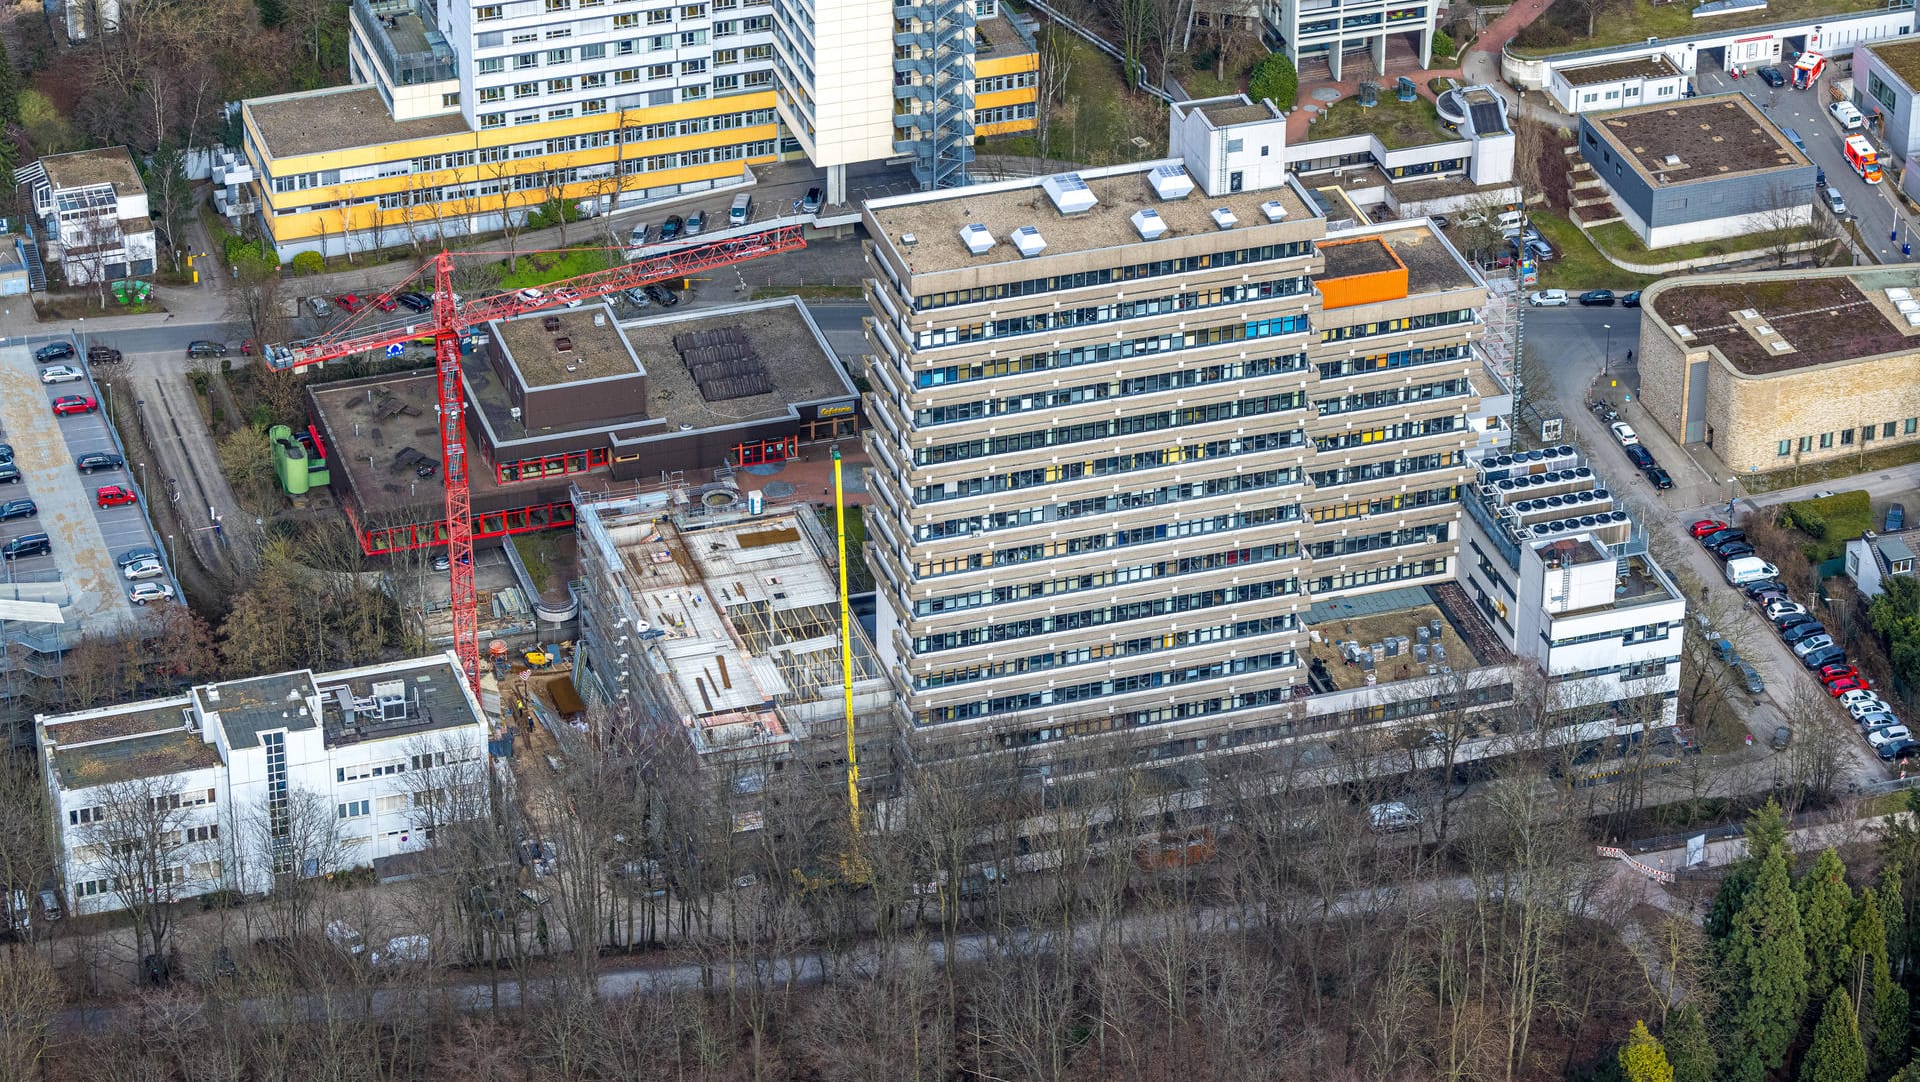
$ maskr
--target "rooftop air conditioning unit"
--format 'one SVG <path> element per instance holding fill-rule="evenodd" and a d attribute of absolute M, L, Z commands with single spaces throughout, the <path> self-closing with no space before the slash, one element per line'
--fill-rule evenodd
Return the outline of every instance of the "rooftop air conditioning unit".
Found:
<path fill-rule="evenodd" d="M 1211 211 L 1210 216 L 1218 228 L 1222 230 L 1230 229 L 1239 221 L 1230 209 L 1222 207 Z"/>
<path fill-rule="evenodd" d="M 1286 218 L 1287 212 L 1285 205 L 1280 200 L 1269 200 L 1261 203 L 1260 208 L 1268 222 L 1280 222 Z"/>
<path fill-rule="evenodd" d="M 1168 163 L 1157 167 L 1149 174 L 1149 181 L 1157 197 L 1163 200 L 1177 200 L 1185 197 L 1194 189 L 1194 183 L 1181 165 Z"/>
<path fill-rule="evenodd" d="M 1137 211 L 1131 215 L 1130 220 L 1143 240 L 1156 240 L 1167 232 L 1167 226 L 1163 218 L 1153 209 L 1148 208 Z"/>
<path fill-rule="evenodd" d="M 1037 227 L 1029 225 L 1016 228 L 1009 237 L 1022 257 L 1031 257 L 1039 255 L 1047 247 L 1046 242 Z"/>
<path fill-rule="evenodd" d="M 993 236 L 984 224 L 970 222 L 959 230 L 960 238 L 973 256 L 981 255 L 991 250 L 995 243 Z"/>
<path fill-rule="evenodd" d="M 1098 204 L 1097 198 L 1078 173 L 1066 173 L 1044 178 L 1042 186 L 1060 213 L 1066 215 L 1085 213 Z"/>

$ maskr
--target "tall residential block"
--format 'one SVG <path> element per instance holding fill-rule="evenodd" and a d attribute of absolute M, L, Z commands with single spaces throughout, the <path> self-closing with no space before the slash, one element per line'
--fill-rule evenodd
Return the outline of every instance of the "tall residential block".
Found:
<path fill-rule="evenodd" d="M 1495 386 L 1471 353 L 1486 286 L 1425 221 L 1333 232 L 1293 180 L 1257 188 L 1262 172 L 1200 157 L 871 201 L 866 205 L 875 351 L 870 398 L 870 557 L 880 581 L 876 650 L 901 683 L 908 724 L 922 736 L 1006 745 L 1169 723 L 1220 728 L 1309 695 L 1309 625 L 1334 618 L 1345 599 L 1453 580 L 1473 414 Z M 1248 119 L 1246 104 L 1221 102 L 1218 126 Z"/>
<path fill-rule="evenodd" d="M 1297 65 L 1304 78 L 1356 79 L 1356 67 L 1365 63 L 1375 77 L 1391 72 L 1423 70 L 1430 66 L 1434 31 L 1440 6 L 1435 0 L 1263 0 L 1268 41 Z"/>
<path fill-rule="evenodd" d="M 493 230 L 551 201 L 582 205 L 594 212 L 740 182 L 749 166 L 803 157 L 828 170 L 828 203 L 844 202 L 846 166 L 915 153 L 925 184 L 959 182 L 974 133 L 975 53 L 1003 38 L 1001 68 L 1033 50 L 1018 31 L 971 8 L 943 24 L 931 8 L 792 0 L 706 0 L 646 6 L 637 0 L 352 0 L 349 56 L 354 85 L 242 102 L 244 149 L 261 197 L 226 201 L 235 216 L 253 212 L 283 258 L 307 249 L 333 254 Z M 1032 125 L 1030 61 L 997 94 L 1017 91 L 1021 101 L 995 101 L 995 133 Z"/>

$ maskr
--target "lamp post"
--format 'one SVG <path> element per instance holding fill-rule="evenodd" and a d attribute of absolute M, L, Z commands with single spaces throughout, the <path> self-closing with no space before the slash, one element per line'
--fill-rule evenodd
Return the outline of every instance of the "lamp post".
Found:
<path fill-rule="evenodd" d="M 1610 324 L 1603 324 L 1603 329 L 1606 333 L 1606 347 L 1603 353 L 1603 377 L 1609 373 L 1610 363 L 1611 341 L 1611 329 Z"/>

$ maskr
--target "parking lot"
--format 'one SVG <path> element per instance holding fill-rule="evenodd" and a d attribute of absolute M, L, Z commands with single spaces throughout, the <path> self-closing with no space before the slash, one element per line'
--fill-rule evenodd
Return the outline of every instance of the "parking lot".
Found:
<path fill-rule="evenodd" d="M 118 555 L 137 548 L 160 550 L 141 503 L 99 508 L 97 493 L 102 486 L 136 487 L 136 478 L 124 466 L 82 475 L 75 462 L 86 453 L 121 454 L 103 412 L 96 411 L 56 417 L 52 404 L 56 398 L 79 395 L 99 400 L 99 393 L 82 357 L 61 360 L 87 373 L 87 379 L 44 385 L 33 352 L 53 339 L 0 348 L 0 441 L 11 445 L 20 481 L 0 487 L 0 502 L 24 498 L 34 501 L 37 515 L 0 522 L 0 543 L 28 534 L 45 533 L 52 540 L 52 553 L 3 561 L 9 582 L 65 584 L 66 620 L 94 631 L 126 623 L 136 610 L 128 599 L 128 584 L 116 561 Z M 171 574 L 155 580 L 179 589 Z"/>

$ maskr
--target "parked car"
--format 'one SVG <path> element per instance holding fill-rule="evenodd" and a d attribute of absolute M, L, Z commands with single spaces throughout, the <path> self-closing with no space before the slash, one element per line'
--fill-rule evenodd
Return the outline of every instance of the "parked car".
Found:
<path fill-rule="evenodd" d="M 160 553 L 150 548 L 135 548 L 121 555 L 116 562 L 123 569 L 131 564 L 144 560 L 152 560 L 159 561 Z"/>
<path fill-rule="evenodd" d="M 1610 425 L 1610 430 L 1618 442 L 1623 446 L 1630 446 L 1640 442 L 1634 429 L 1628 424 L 1624 422 L 1616 422 Z"/>
<path fill-rule="evenodd" d="M 50 537 L 43 533 L 18 536 L 8 541 L 0 548 L 0 558 L 8 560 L 50 554 L 52 550 Z"/>
<path fill-rule="evenodd" d="M 415 291 L 408 291 L 399 294 L 394 298 L 399 304 L 416 313 L 422 313 L 432 310 L 432 300 L 428 295 Z"/>
<path fill-rule="evenodd" d="M 53 413 L 57 416 L 75 415 L 93 412 L 98 409 L 98 402 L 94 397 L 82 395 L 56 397 L 52 404 Z"/>
<path fill-rule="evenodd" d="M 823 190 L 818 187 L 810 187 L 803 198 L 802 203 L 802 212 L 809 214 L 815 214 L 823 207 Z M 1436 218 L 1436 227 L 1445 228 L 1443 219 Z"/>
<path fill-rule="evenodd" d="M 187 349 L 187 357 L 194 358 L 222 357 L 227 354 L 227 348 L 224 343 L 207 340 L 197 340 L 190 343 Z"/>
<path fill-rule="evenodd" d="M 104 346 L 94 346 L 89 348 L 87 358 L 90 363 L 98 365 L 119 363 L 124 359 L 120 350 Z"/>
<path fill-rule="evenodd" d="M 164 565 L 158 559 L 146 559 L 129 564 L 122 568 L 123 576 L 129 580 L 136 580 L 162 577 L 165 573 Z"/>
<path fill-rule="evenodd" d="M 1834 645 L 1832 636 L 1818 632 L 1793 643 L 1793 652 L 1798 657 L 1803 657 L 1818 650 Z"/>
<path fill-rule="evenodd" d="M 1920 749 L 1920 742 L 1909 738 L 1891 742 L 1875 750 L 1876 754 L 1884 761 L 1892 761 L 1905 758 L 1913 753 L 1916 749 Z"/>
<path fill-rule="evenodd" d="M 1691 536 L 1698 539 L 1729 528 L 1729 524 L 1720 520 L 1704 519 L 1693 523 L 1690 529 Z"/>
<path fill-rule="evenodd" d="M 1723 560 L 1726 561 L 1755 556 L 1754 547 L 1744 541 L 1734 541 L 1713 550 L 1714 555 Z"/>
<path fill-rule="evenodd" d="M 1911 738 L 1911 732 L 1905 725 L 1894 725 L 1873 730 L 1865 734 L 1869 745 L 1877 749 L 1893 742 Z"/>
<path fill-rule="evenodd" d="M 1861 728 L 1863 733 L 1869 731 L 1900 724 L 1897 718 L 1889 711 L 1875 710 L 1864 713 L 1856 719 Z"/>
<path fill-rule="evenodd" d="M 675 239 L 681 235 L 684 229 L 685 221 L 680 215 L 670 215 L 662 223 L 660 233 L 660 240 L 665 241 Z"/>
<path fill-rule="evenodd" d="M 137 495 L 132 489 L 119 485 L 106 485 L 96 490 L 96 505 L 101 508 L 114 507 L 137 503 Z"/>
<path fill-rule="evenodd" d="M 1791 729 L 1786 726 L 1778 726 L 1774 730 L 1770 745 L 1776 750 L 1785 750 L 1790 746 L 1791 736 Z"/>
<path fill-rule="evenodd" d="M 332 314 L 332 309 L 326 298 L 318 296 L 308 298 L 308 305 L 313 315 L 319 318 L 326 318 Z"/>
<path fill-rule="evenodd" d="M 1845 650 L 1837 646 L 1832 646 L 1814 651 L 1801 659 L 1804 666 L 1811 670 L 1816 670 L 1826 665 L 1846 660 Z"/>
<path fill-rule="evenodd" d="M 584 299 L 578 290 L 570 287 L 563 287 L 553 291 L 552 298 L 570 308 L 578 308 L 584 303 Z"/>
<path fill-rule="evenodd" d="M 1786 613 L 1770 619 L 1778 632 L 1783 633 L 1795 627 L 1819 622 L 1816 618 L 1806 613 Z"/>
<path fill-rule="evenodd" d="M 43 384 L 53 384 L 78 381 L 84 379 L 84 374 L 80 369 L 64 364 L 57 364 L 41 370 L 40 379 Z"/>
<path fill-rule="evenodd" d="M 1874 713 L 1891 713 L 1890 706 L 1877 696 L 1869 694 L 1868 696 L 1849 700 L 1843 699 L 1842 704 L 1852 718 L 1857 720 Z"/>
<path fill-rule="evenodd" d="M 1584 291 L 1577 299 L 1582 306 L 1612 306 L 1616 303 L 1617 297 L 1611 290 L 1601 289 Z"/>
<path fill-rule="evenodd" d="M 119 455 L 105 452 L 90 452 L 81 455 L 75 460 L 80 473 L 88 474 L 103 470 L 119 469 L 123 467 L 124 461 Z"/>
<path fill-rule="evenodd" d="M 1792 614 L 1804 614 L 1808 611 L 1802 606 L 1794 602 L 1783 599 L 1777 599 L 1766 602 L 1764 610 L 1769 619 L 1777 619 L 1782 616 Z"/>
<path fill-rule="evenodd" d="M 1816 639 L 1822 637 L 1829 637 L 1824 626 L 1816 622 L 1796 625 L 1782 632 L 1781 637 L 1783 642 L 1790 645 L 1798 645 L 1809 639 Z M 1797 656 L 1804 656 L 1805 651 L 1800 651 Z"/>
<path fill-rule="evenodd" d="M 129 600 L 134 604 L 143 606 L 155 600 L 171 600 L 176 596 L 172 585 L 160 582 L 141 582 L 134 585 L 129 591 Z"/>
<path fill-rule="evenodd" d="M 1856 703 L 1871 702 L 1880 702 L 1880 697 L 1870 690 L 1844 692 L 1839 696 L 1840 704 L 1844 707 L 1850 707 Z"/>
<path fill-rule="evenodd" d="M 1528 298 L 1528 303 L 1533 306 L 1566 306 L 1570 303 L 1567 291 L 1559 289 L 1550 289 L 1533 292 Z"/>
<path fill-rule="evenodd" d="M 397 301 L 390 295 L 380 295 L 372 301 L 375 308 L 384 313 L 391 313 L 396 311 L 398 306 Z"/>
<path fill-rule="evenodd" d="M 1649 451 L 1642 445 L 1635 443 L 1624 447 L 1624 454 L 1635 467 L 1644 471 L 1655 467 L 1657 463 Z"/>
<path fill-rule="evenodd" d="M 1904 505 L 1898 502 L 1889 504 L 1885 512 L 1883 532 L 1889 533 L 1898 532 L 1904 528 Z"/>
<path fill-rule="evenodd" d="M 1743 530 L 1731 527 L 1727 527 L 1706 535 L 1696 535 L 1703 547 L 1711 549 L 1718 545 L 1734 541 L 1745 540 L 1745 535 Z"/>
<path fill-rule="evenodd" d="M 518 297 L 524 301 L 533 302 L 541 301 L 545 296 L 544 291 L 538 288 L 531 287 L 518 290 Z"/>
<path fill-rule="evenodd" d="M 648 243 L 651 230 L 650 224 L 641 223 L 634 226 L 629 232 L 629 245 L 635 247 L 643 246 Z"/>
<path fill-rule="evenodd" d="M 1642 292 L 1636 289 L 1621 296 L 1620 302 L 1623 307 L 1630 308 L 1640 308 Z"/>
<path fill-rule="evenodd" d="M 0 484 L 16 484 L 22 482 L 22 475 L 17 467 L 11 463 L 0 464 Z"/>
<path fill-rule="evenodd" d="M 622 296 L 630 304 L 637 308 L 644 308 L 649 306 L 651 302 L 643 288 L 634 287 L 623 291 Z"/>
<path fill-rule="evenodd" d="M 1392 801 L 1370 805 L 1367 814 L 1367 829 L 1374 833 L 1395 833 L 1418 828 L 1424 820 L 1423 816 L 1403 802 Z"/>
<path fill-rule="evenodd" d="M 35 362 L 42 365 L 75 358 L 78 354 L 72 342 L 61 341 L 53 343 L 36 349 L 34 353 Z"/>
<path fill-rule="evenodd" d="M 685 217 L 684 232 L 686 236 L 692 236 L 700 234 L 704 229 L 706 222 L 706 214 L 704 210 L 697 210 Z"/>
<path fill-rule="evenodd" d="M 366 302 L 355 293 L 345 293 L 335 297 L 334 302 L 344 313 L 351 315 L 365 307 Z"/>
<path fill-rule="evenodd" d="M 1850 678 L 1859 678 L 1862 682 L 1861 686 L 1865 687 L 1864 677 L 1856 667 L 1850 664 L 1840 664 L 1824 667 L 1816 674 L 1822 682 L 1834 681 Z"/>
<path fill-rule="evenodd" d="M 1756 598 L 1766 594 L 1778 594 L 1785 597 L 1783 589 L 1777 579 L 1771 575 L 1745 580 L 1738 585 L 1749 598 Z"/>
<path fill-rule="evenodd" d="M 37 506 L 32 499 L 21 498 L 8 500 L 0 504 L 0 521 L 10 520 L 16 518 L 32 518 L 37 517 Z"/>
<path fill-rule="evenodd" d="M 1786 77 L 1776 66 L 1768 65 L 1757 69 L 1755 73 L 1767 86 L 1777 88 L 1786 85 Z"/>
<path fill-rule="evenodd" d="M 1649 481 L 1657 490 L 1667 490 L 1673 488 L 1673 481 L 1670 474 L 1664 468 L 1656 466 L 1646 470 L 1646 475 Z"/>
<path fill-rule="evenodd" d="M 672 307 L 679 303 L 679 296 L 672 291 L 658 284 L 650 284 L 644 287 L 645 294 L 661 307 Z"/>
<path fill-rule="evenodd" d="M 1765 689 L 1764 682 L 1753 665 L 1743 660 L 1736 660 L 1730 667 L 1750 695 L 1757 696 L 1764 693 Z"/>

